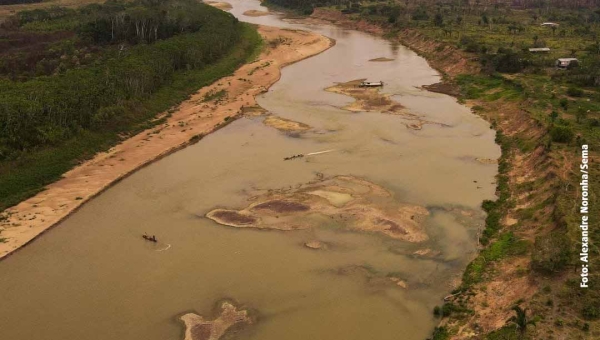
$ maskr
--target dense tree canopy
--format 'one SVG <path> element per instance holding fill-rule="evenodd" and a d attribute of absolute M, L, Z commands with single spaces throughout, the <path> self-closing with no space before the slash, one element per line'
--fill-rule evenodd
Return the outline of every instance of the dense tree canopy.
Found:
<path fill-rule="evenodd" d="M 21 4 L 25 4 L 42 2 L 44 0 L 0 0 L 0 6 L 4 5 Z"/>
<path fill-rule="evenodd" d="M 101 51 L 101 56 L 84 66 L 67 62 L 72 58 L 65 54 L 59 56 L 57 61 L 67 66 L 49 75 L 43 75 L 20 81 L 0 78 L 0 160 L 23 151 L 46 145 L 55 145 L 75 135 L 82 129 L 101 129 L 127 122 L 127 106 L 136 100 L 143 99 L 170 81 L 176 71 L 202 68 L 216 61 L 228 51 L 239 39 L 241 26 L 235 18 L 229 14 L 194 1 L 180 0 L 164 2 L 144 0 L 131 3 L 111 2 L 86 6 L 77 11 L 53 9 L 49 11 L 35 10 L 17 14 L 19 28 L 39 21 L 52 28 L 56 21 L 75 20 L 76 43 L 73 49 L 108 44 Z M 35 66 L 41 68 L 52 61 L 43 58 Z"/>

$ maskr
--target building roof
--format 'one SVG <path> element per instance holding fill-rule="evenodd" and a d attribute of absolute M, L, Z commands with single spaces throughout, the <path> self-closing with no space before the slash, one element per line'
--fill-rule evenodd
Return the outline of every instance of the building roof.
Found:
<path fill-rule="evenodd" d="M 558 58 L 558 61 L 562 62 L 566 62 L 577 61 L 579 60 L 576 58 Z"/>
<path fill-rule="evenodd" d="M 540 25 L 545 26 L 559 26 L 559 24 L 557 23 L 549 22 L 545 22 Z"/>
<path fill-rule="evenodd" d="M 546 47 L 542 47 L 544 48 L 529 48 L 529 51 L 532 52 L 546 52 L 550 51 L 550 48 Z"/>

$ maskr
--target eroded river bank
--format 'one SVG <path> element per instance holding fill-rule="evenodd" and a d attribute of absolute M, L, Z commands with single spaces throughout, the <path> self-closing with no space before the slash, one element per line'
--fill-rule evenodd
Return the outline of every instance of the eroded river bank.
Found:
<path fill-rule="evenodd" d="M 447 293 L 476 250 L 477 234 L 483 223 L 480 201 L 494 198 L 496 164 L 477 160 L 496 159 L 500 153 L 489 125 L 448 96 L 420 90 L 420 86 L 439 82 L 440 76 L 420 57 L 403 47 L 363 33 L 340 28 L 287 22 L 274 15 L 244 16 L 247 11 L 266 11 L 258 1 L 231 1 L 231 12 L 243 21 L 312 31 L 336 39 L 336 46 L 319 55 L 285 68 L 279 81 L 256 100 L 275 122 L 263 123 L 265 115 L 249 114 L 199 142 L 146 167 L 103 193 L 36 242 L 0 263 L 0 297 L 7 308 L 0 309 L 0 338 L 91 339 L 214 339 L 222 333 L 241 339 L 398 339 L 425 339 L 436 324 L 431 311 Z M 357 99 L 350 94 L 324 90 L 358 79 L 385 82 L 384 88 L 365 99 L 375 104 L 394 105 L 395 115 L 381 110 L 347 110 Z M 158 237 L 158 244 L 144 242 L 139 236 L 145 232 Z M 286 157 L 300 154 L 304 156 L 284 161 Z"/>

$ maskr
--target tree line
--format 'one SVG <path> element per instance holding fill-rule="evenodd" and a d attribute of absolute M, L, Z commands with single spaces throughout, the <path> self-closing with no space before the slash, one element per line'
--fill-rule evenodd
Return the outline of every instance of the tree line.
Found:
<path fill-rule="evenodd" d="M 76 14 L 85 18 L 77 28 L 78 34 L 84 39 L 91 39 L 96 44 L 115 42 L 136 42 L 124 48 L 113 48 L 105 57 L 90 65 L 69 69 L 58 75 L 40 76 L 30 80 L 18 82 L 0 78 L 0 160 L 17 158 L 20 153 L 51 145 L 58 145 L 85 130 L 111 129 L 130 120 L 131 106 L 147 97 L 169 82 L 176 72 L 194 69 L 201 69 L 217 61 L 231 49 L 240 39 L 242 26 L 232 15 L 191 0 L 166 1 L 142 1 L 129 4 L 115 2 L 85 7 Z M 29 15 L 17 15 L 20 19 Z"/>
<path fill-rule="evenodd" d="M 42 2 L 44 0 L 0 0 L 0 6 L 5 5 L 23 4 L 27 4 L 34 3 Z"/>

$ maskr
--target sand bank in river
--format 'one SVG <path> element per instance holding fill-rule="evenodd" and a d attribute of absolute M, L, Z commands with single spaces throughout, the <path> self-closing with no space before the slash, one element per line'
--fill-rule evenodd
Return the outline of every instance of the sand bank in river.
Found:
<path fill-rule="evenodd" d="M 269 116 L 262 122 L 266 125 L 277 129 L 281 131 L 288 132 L 303 132 L 308 130 L 312 127 L 306 124 L 286 119 L 276 116 Z"/>
<path fill-rule="evenodd" d="M 252 17 L 256 17 L 269 15 L 272 13 L 263 11 L 255 10 L 248 10 L 243 13 L 243 15 Z"/>
<path fill-rule="evenodd" d="M 380 87 L 359 87 L 360 83 L 367 79 L 358 79 L 342 83 L 338 83 L 335 85 L 324 89 L 329 92 L 341 94 L 353 97 L 356 101 L 342 108 L 353 112 L 380 112 L 402 116 L 402 118 L 407 120 L 406 127 L 416 130 L 420 130 L 426 124 L 435 124 L 445 126 L 445 124 L 426 120 L 415 114 L 409 112 L 399 103 L 391 99 L 392 94 L 384 94 L 380 93 Z"/>
<path fill-rule="evenodd" d="M 242 66 L 233 75 L 221 79 L 209 86 L 203 88 L 182 103 L 171 112 L 164 124 L 142 132 L 124 141 L 107 152 L 99 154 L 64 174 L 62 179 L 47 186 L 45 190 L 13 207 L 3 212 L 4 218 L 0 224 L 5 242 L 0 244 L 0 258 L 4 257 L 26 244 L 45 231 L 62 220 L 84 203 L 114 183 L 151 162 L 199 140 L 201 136 L 210 133 L 223 126 L 226 120 L 230 121 L 243 115 L 244 107 L 256 107 L 255 96 L 263 92 L 279 79 L 281 67 L 322 52 L 333 45 L 333 41 L 318 34 L 302 31 L 259 26 L 258 31 L 266 42 L 286 40 L 285 44 L 264 44 L 265 49 L 256 61 Z M 206 101 L 208 93 L 222 93 L 216 99 Z"/>
<path fill-rule="evenodd" d="M 180 320 L 184 322 L 186 328 L 184 340 L 218 340 L 229 330 L 234 326 L 245 323 L 248 324 L 252 322 L 246 310 L 239 310 L 232 304 L 228 302 L 223 302 L 220 307 L 221 307 L 220 315 L 213 320 L 206 320 L 201 316 L 194 313 L 189 313 L 180 317 Z"/>
<path fill-rule="evenodd" d="M 231 4 L 226 2 L 210 1 L 203 1 L 207 4 L 216 8 L 220 9 L 224 11 L 228 11 L 232 9 L 233 8 Z"/>
<path fill-rule="evenodd" d="M 381 57 L 372 59 L 368 60 L 371 62 L 385 62 L 394 61 L 394 59 L 384 57 Z"/>
<path fill-rule="evenodd" d="M 252 203 L 241 210 L 227 209 L 214 209 L 205 215 L 219 224 L 241 228 L 273 229 L 286 231 L 312 228 L 331 223 L 343 229 L 380 233 L 392 238 L 415 242 L 421 242 L 428 238 L 421 224 L 429 213 L 424 207 L 398 203 L 394 201 L 391 194 L 382 187 L 362 179 L 349 176 L 338 176 L 327 179 L 319 179 L 293 189 L 281 190 L 270 190 L 252 198 Z"/>

